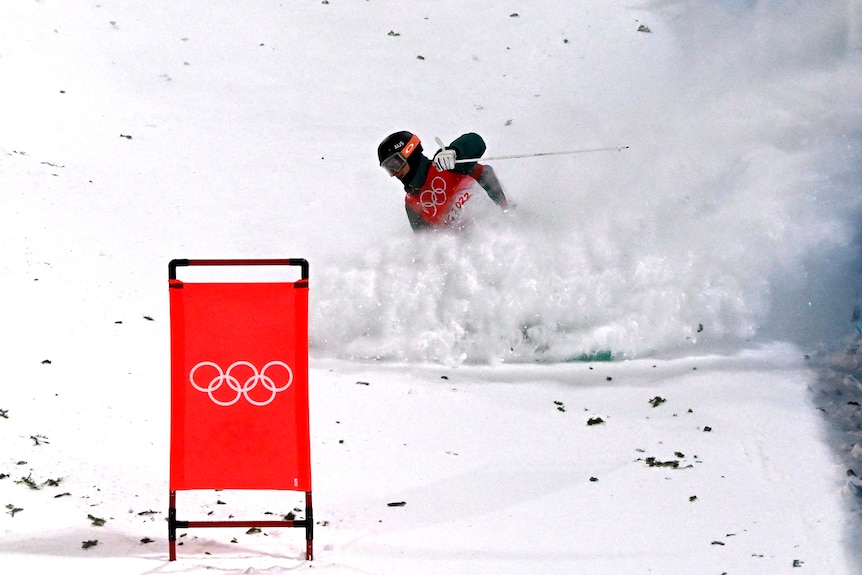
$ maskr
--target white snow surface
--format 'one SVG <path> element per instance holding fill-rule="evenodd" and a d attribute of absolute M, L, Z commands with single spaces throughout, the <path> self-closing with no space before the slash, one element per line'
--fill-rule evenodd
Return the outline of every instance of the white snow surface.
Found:
<path fill-rule="evenodd" d="M 0 356 L 0 570 L 18 573 L 285 573 L 305 569 L 334 574 L 515 573 L 826 573 L 859 574 L 862 429 L 860 372 L 851 313 L 859 301 L 862 129 L 862 6 L 860 0 L 584 1 L 327 0 L 224 2 L 6 0 L 0 24 L 0 255 L 0 318 L 6 335 Z M 305 562 L 302 529 L 184 530 L 177 562 L 167 562 L 169 407 L 168 262 L 174 258 L 265 258 L 303 257 L 310 261 L 310 399 L 316 559 Z M 419 133 L 427 152 L 469 130 L 483 135 L 490 156 L 618 147 L 625 149 L 493 162 L 514 209 L 478 218 L 460 233 L 413 234 L 405 218 L 401 187 L 377 166 L 376 145 L 389 133 L 405 129 Z M 303 506 L 294 492 L 180 492 L 180 518 L 266 518 Z M 570 361 L 607 350 L 614 361 Z"/>

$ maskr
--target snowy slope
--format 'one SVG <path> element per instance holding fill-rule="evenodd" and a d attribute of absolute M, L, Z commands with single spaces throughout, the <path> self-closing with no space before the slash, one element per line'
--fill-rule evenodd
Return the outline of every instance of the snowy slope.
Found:
<path fill-rule="evenodd" d="M 0 195 L 6 216 L 0 228 L 0 312 L 7 335 L 0 357 L 0 495 L 0 562 L 34 572 L 280 572 L 307 567 L 335 573 L 693 573 L 858 572 L 858 521 L 853 477 L 859 421 L 851 312 L 857 302 L 862 18 L 859 0 L 804 2 L 453 2 L 217 2 L 77 3 L 11 0 L 0 29 Z M 167 563 L 168 329 L 166 266 L 175 257 L 305 257 L 311 262 L 312 442 L 317 559 L 305 564 L 299 532 L 189 531 L 176 563 Z M 404 216 L 399 186 L 376 166 L 375 148 L 384 135 L 402 128 L 417 132 L 431 152 L 435 135 L 447 141 L 468 130 L 484 135 L 490 156 L 628 145 L 624 151 L 514 160 L 493 164 L 516 208 L 506 216 L 478 221 L 468 234 L 414 237 Z M 260 516 L 286 513 L 300 503 L 294 494 L 185 494 L 190 512 Z M 616 361 L 566 363 L 567 358 L 612 349 Z"/>

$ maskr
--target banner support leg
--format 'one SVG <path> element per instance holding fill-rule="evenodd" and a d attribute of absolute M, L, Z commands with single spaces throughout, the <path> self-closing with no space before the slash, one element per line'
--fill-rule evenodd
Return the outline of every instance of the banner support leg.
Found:
<path fill-rule="evenodd" d="M 311 561 L 313 560 L 313 514 L 312 495 L 311 491 L 306 491 L 306 508 L 305 512 L 306 528 L 306 560 Z"/>
<path fill-rule="evenodd" d="M 169 491 L 169 498 L 168 528 L 169 532 L 168 536 L 169 546 L 169 561 L 176 561 L 176 534 L 177 530 L 176 509 L 176 491 Z"/>

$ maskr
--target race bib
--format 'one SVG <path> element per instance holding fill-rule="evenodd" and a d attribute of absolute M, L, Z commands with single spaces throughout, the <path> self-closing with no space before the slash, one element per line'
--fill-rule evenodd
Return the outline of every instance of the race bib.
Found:
<path fill-rule="evenodd" d="M 418 194 L 407 194 L 405 201 L 407 205 L 421 217 L 423 221 L 433 226 L 450 226 L 458 221 L 466 205 L 475 193 L 477 188 L 475 180 L 470 176 L 449 171 L 436 173 L 432 171 Z"/>

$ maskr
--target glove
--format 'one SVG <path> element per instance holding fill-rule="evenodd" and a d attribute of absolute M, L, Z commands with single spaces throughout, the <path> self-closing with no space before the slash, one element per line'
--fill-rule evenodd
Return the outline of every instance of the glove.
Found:
<path fill-rule="evenodd" d="M 443 148 L 435 155 L 433 161 L 434 165 L 438 171 L 452 170 L 456 164 L 456 159 L 457 155 L 455 149 Z"/>

